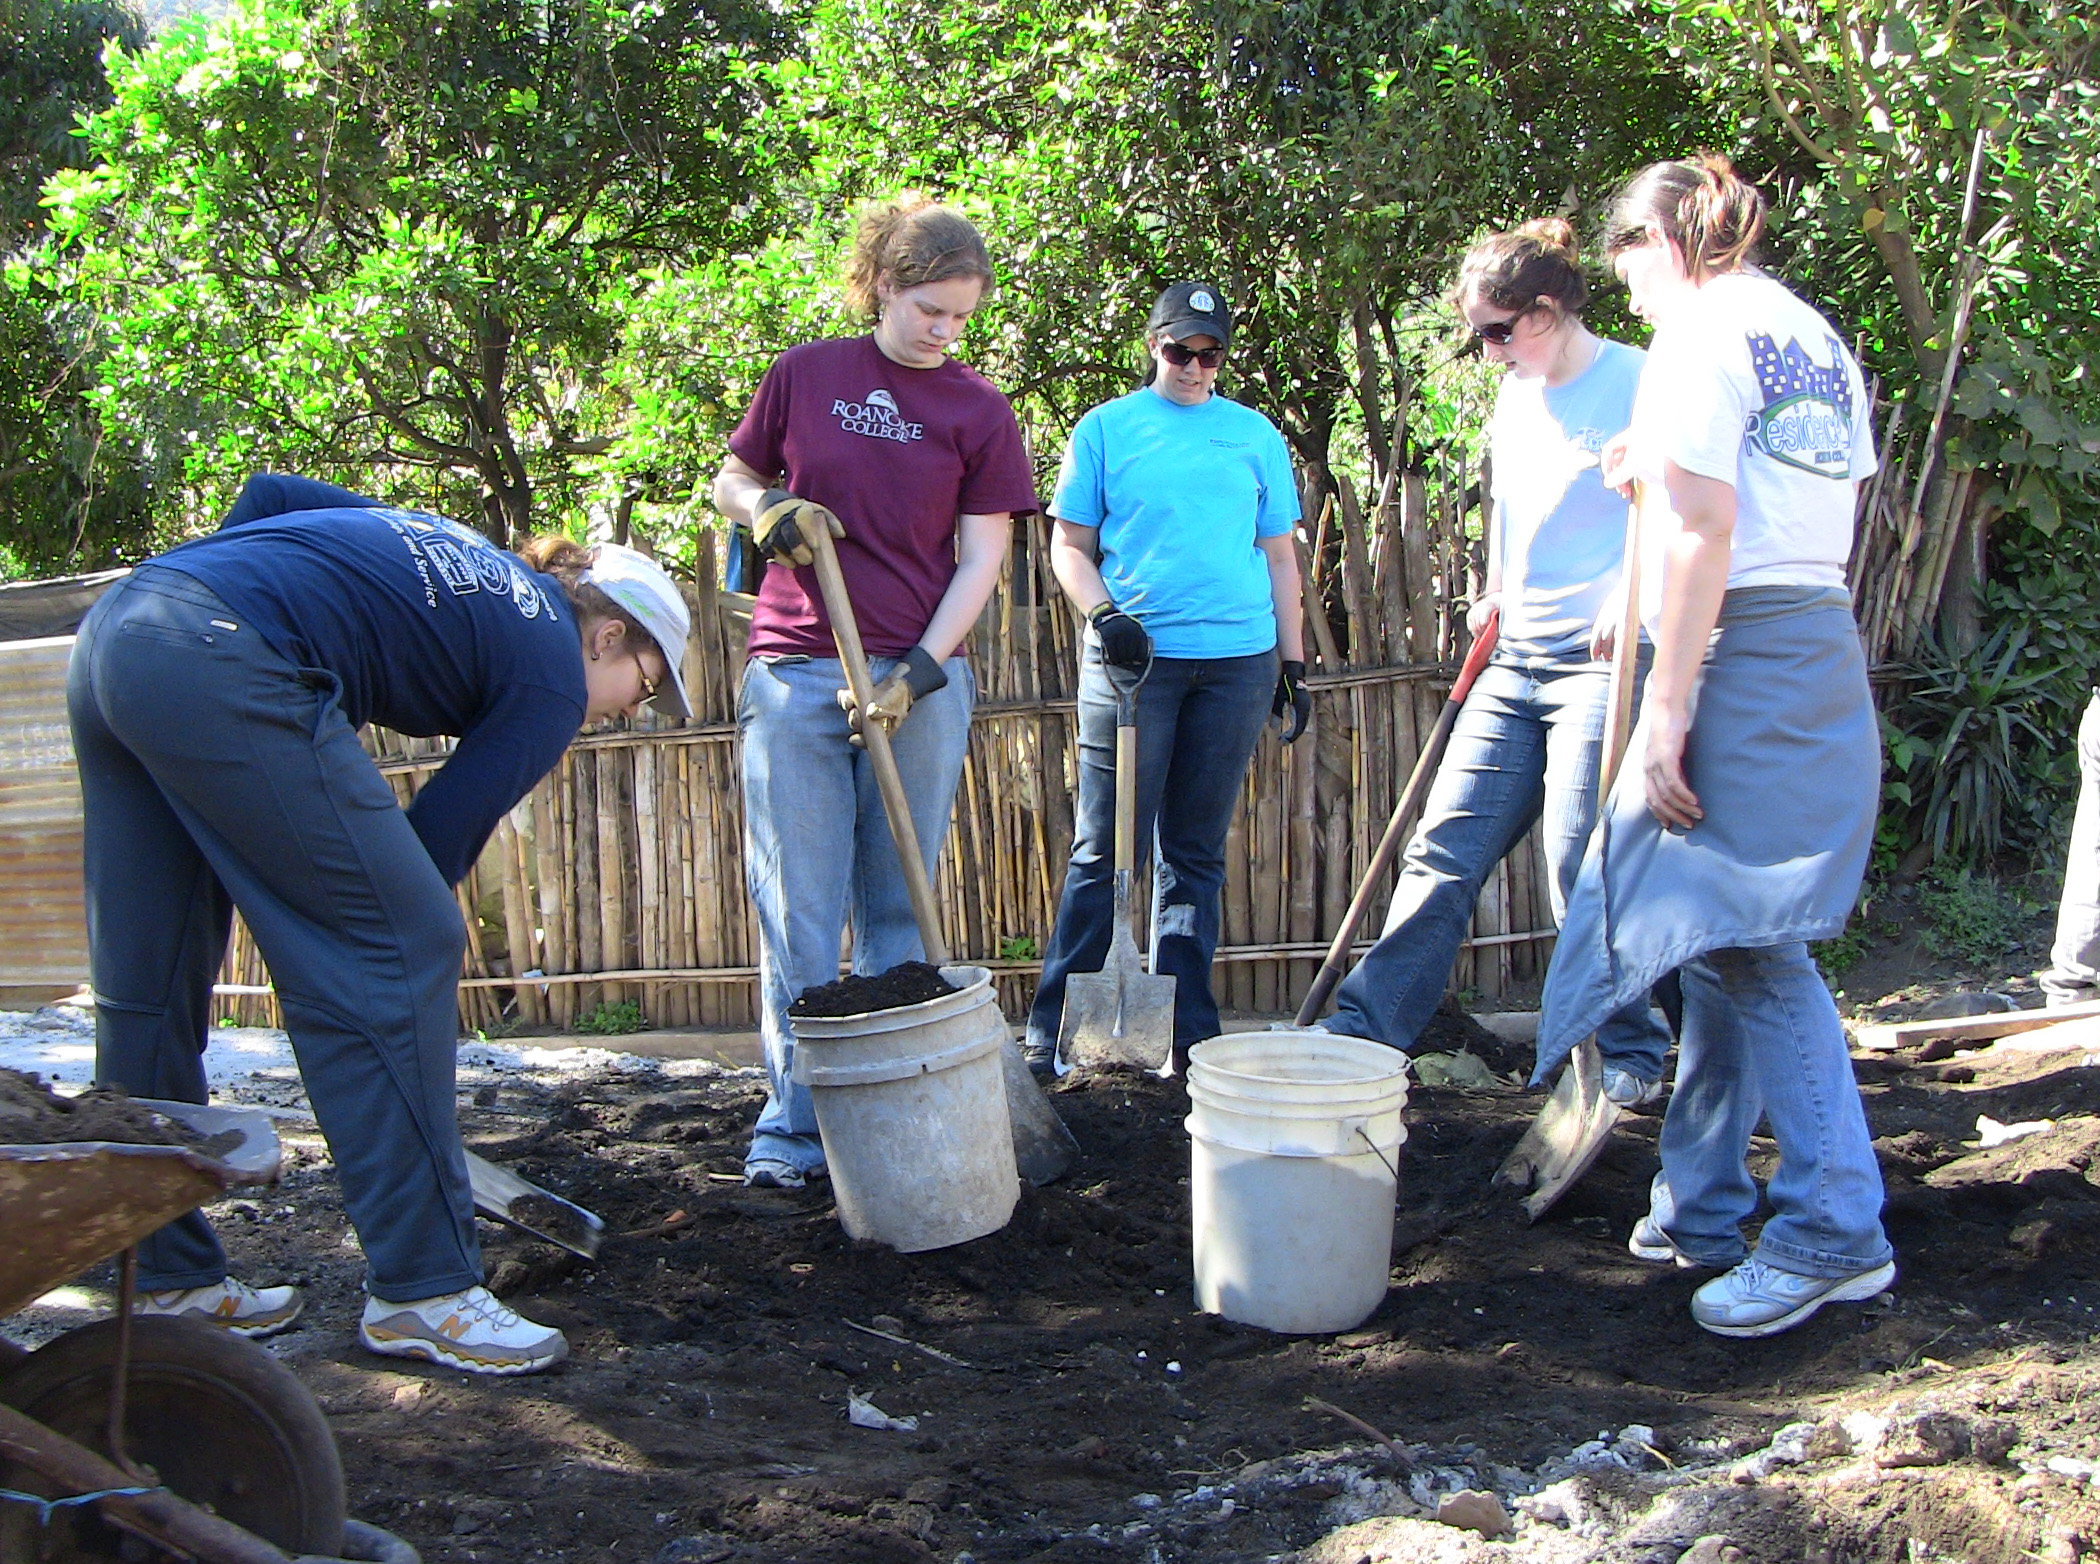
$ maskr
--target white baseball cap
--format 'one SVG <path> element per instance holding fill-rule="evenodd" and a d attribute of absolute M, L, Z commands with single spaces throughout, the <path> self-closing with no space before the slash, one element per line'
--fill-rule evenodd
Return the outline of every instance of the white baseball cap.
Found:
<path fill-rule="evenodd" d="M 592 563 L 579 579 L 595 586 L 646 629 L 665 657 L 667 676 L 650 703 L 662 714 L 681 717 L 692 715 L 682 676 L 682 663 L 690 632 L 690 618 L 684 597 L 672 579 L 653 559 L 630 547 L 608 542 L 594 547 Z"/>

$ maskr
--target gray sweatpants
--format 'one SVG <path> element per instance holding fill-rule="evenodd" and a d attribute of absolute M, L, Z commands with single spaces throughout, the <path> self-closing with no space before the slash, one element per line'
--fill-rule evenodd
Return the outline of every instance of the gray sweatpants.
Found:
<path fill-rule="evenodd" d="M 2100 999 L 2100 691 L 2096 691 L 2081 720 L 2077 742 L 2080 783 L 2066 865 L 2051 965 L 2040 981 L 2052 1005 Z"/>
<path fill-rule="evenodd" d="M 98 1079 L 144 1095 L 203 1103 L 210 992 L 237 905 L 269 966 L 310 1101 L 336 1163 L 347 1209 L 367 1258 L 369 1291 L 399 1302 L 460 1290 L 482 1280 L 470 1191 L 455 1116 L 456 987 L 465 935 L 455 899 L 338 706 L 335 676 L 288 662 L 208 588 L 182 573 L 149 564 L 107 593 L 84 623 L 70 663 L 68 700 L 85 810 L 86 902 L 97 1019 Z M 226 1274 L 225 1254 L 201 1212 L 160 1229 L 141 1248 L 140 1284 L 153 1290 L 207 1285 Z"/>

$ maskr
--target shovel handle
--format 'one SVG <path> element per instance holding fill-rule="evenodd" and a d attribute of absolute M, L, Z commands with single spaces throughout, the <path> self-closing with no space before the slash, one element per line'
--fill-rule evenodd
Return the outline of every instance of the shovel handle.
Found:
<path fill-rule="evenodd" d="M 938 913 L 906 794 L 891 746 L 889 731 L 880 721 L 862 722 L 861 734 L 880 792 L 927 961 L 937 966 L 949 964 L 950 954 L 941 933 Z M 864 712 L 872 699 L 873 681 L 847 589 L 828 528 L 819 525 L 806 529 L 820 592 L 826 608 L 849 689 L 857 707 Z"/>
<path fill-rule="evenodd" d="M 1476 637 L 1392 813 L 1358 888 L 1293 1021 L 1302 1028 L 1316 1019 L 1343 975 L 1351 946 L 1380 880 L 1398 853 L 1406 829 L 1427 790 L 1463 703 L 1493 652 L 1499 633 L 1499 614 L 1492 614 Z"/>

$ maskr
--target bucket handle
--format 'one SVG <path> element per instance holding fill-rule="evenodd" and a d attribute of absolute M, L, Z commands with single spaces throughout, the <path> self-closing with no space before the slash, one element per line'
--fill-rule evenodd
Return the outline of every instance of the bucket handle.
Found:
<path fill-rule="evenodd" d="M 1393 1176 L 1397 1185 L 1398 1179 L 1397 1166 L 1386 1157 L 1385 1153 L 1369 1136 L 1366 1128 L 1367 1120 L 1358 1120 L 1351 1126 L 1355 1135 L 1362 1139 L 1373 1155 L 1377 1157 Z"/>

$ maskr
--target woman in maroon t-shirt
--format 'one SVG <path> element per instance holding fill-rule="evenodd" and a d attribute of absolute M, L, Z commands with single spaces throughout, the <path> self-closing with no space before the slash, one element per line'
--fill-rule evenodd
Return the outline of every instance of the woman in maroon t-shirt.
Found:
<path fill-rule="evenodd" d="M 730 442 L 731 453 L 712 490 L 718 510 L 750 529 L 769 562 L 758 592 L 738 713 L 743 740 L 748 882 L 761 927 L 762 1028 L 771 1091 L 745 1162 L 747 1183 L 794 1189 L 825 1170 L 809 1089 L 794 1084 L 787 1007 L 804 988 L 833 980 L 850 907 L 856 973 L 873 974 L 924 955 L 879 793 L 838 698 L 846 683 L 810 562 L 808 528 L 831 531 L 878 688 L 869 713 L 888 724 L 929 875 L 944 837 L 967 743 L 975 680 L 956 650 L 993 590 L 1008 545 L 1012 516 L 1037 505 L 1028 455 L 1006 397 L 948 353 L 994 280 L 984 241 L 962 216 L 927 201 L 872 207 L 861 220 L 847 274 L 848 303 L 873 325 L 869 335 L 801 344 L 775 360 Z"/>

